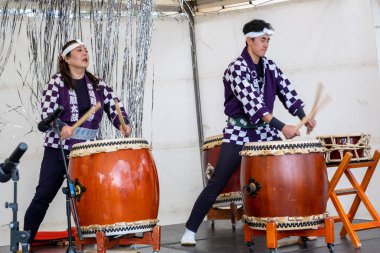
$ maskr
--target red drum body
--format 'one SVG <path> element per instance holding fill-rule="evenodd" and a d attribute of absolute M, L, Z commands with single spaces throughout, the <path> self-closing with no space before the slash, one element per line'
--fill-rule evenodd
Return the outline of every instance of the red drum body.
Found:
<path fill-rule="evenodd" d="M 319 141 L 300 141 L 296 142 L 276 141 L 272 142 L 247 143 L 241 152 L 242 157 L 241 172 L 241 184 L 242 188 L 243 204 L 245 212 L 244 220 L 252 229 L 261 230 L 265 230 L 267 222 L 274 221 L 277 225 L 277 230 L 288 230 L 309 229 L 316 228 L 323 223 L 326 216 L 328 181 L 326 167 L 323 153 L 324 149 Z"/>
<path fill-rule="evenodd" d="M 206 183 L 207 183 L 214 171 L 217 163 L 220 151 L 220 147 L 222 143 L 223 135 L 217 135 L 207 138 L 204 142 L 202 148 L 202 158 L 203 168 L 205 169 L 204 174 Z M 236 170 L 222 192 L 218 197 L 213 207 L 229 207 L 230 203 L 234 203 L 238 205 L 242 204 L 241 192 L 240 187 L 240 167 L 236 169 Z"/>
<path fill-rule="evenodd" d="M 324 147 L 326 148 L 326 153 L 325 155 L 326 163 L 337 163 L 341 162 L 344 156 L 347 152 L 351 152 L 353 156 L 350 161 L 360 161 L 371 160 L 372 158 L 370 151 L 371 151 L 371 147 L 369 146 L 370 134 L 361 134 L 336 135 L 330 136 L 318 136 L 317 139 L 319 139 Z"/>
<path fill-rule="evenodd" d="M 75 182 L 76 196 L 76 205 L 80 224 L 84 237 L 95 237 L 97 231 L 104 231 L 106 236 L 127 234 L 141 232 L 151 231 L 158 222 L 157 218 L 159 203 L 159 185 L 156 167 L 147 142 L 142 139 L 131 139 L 124 139 L 107 140 L 88 142 L 74 145 L 70 153 L 69 172 L 71 179 Z"/>

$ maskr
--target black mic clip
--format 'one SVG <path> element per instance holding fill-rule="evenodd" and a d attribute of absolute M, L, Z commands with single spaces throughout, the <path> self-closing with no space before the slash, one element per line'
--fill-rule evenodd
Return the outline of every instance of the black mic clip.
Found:
<path fill-rule="evenodd" d="M 21 142 L 16 148 L 10 156 L 3 162 L 5 163 L 0 164 L 0 182 L 4 183 L 8 181 L 9 181 L 12 177 L 13 181 L 18 181 L 19 177 L 17 166 L 19 163 L 20 158 L 21 158 L 27 149 L 28 147 L 26 143 Z"/>
<path fill-rule="evenodd" d="M 19 179 L 19 174 L 17 169 L 16 169 L 19 162 L 14 162 L 8 159 L 6 159 L 4 163 L 0 164 L 0 182 L 6 182 L 10 180 L 12 178 L 13 181 L 18 181 Z M 4 164 L 7 164 L 11 169 L 11 173 L 7 173 L 3 171 Z"/>

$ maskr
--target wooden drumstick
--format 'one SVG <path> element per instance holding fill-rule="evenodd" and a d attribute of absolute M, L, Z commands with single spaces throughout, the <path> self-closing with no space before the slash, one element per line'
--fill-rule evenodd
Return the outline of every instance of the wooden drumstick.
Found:
<path fill-rule="evenodd" d="M 331 98 L 328 94 L 319 104 L 315 106 L 309 114 L 305 117 L 296 125 L 296 129 L 298 130 L 310 120 L 310 119 L 314 119 L 315 116 L 318 111 L 327 104 L 331 99 Z"/>
<path fill-rule="evenodd" d="M 72 131 L 74 132 L 76 128 L 83 124 L 88 118 L 98 110 L 101 108 L 101 105 L 98 101 L 97 104 L 86 112 L 72 127 Z"/>
<path fill-rule="evenodd" d="M 123 130 L 124 128 L 125 130 L 126 126 L 121 110 L 119 106 L 119 102 L 115 99 L 114 100 L 116 109 L 119 119 L 120 122 Z"/>
<path fill-rule="evenodd" d="M 320 81 L 318 84 L 316 95 L 312 108 L 312 110 L 317 106 L 321 97 L 322 91 L 324 86 L 323 85 Z"/>

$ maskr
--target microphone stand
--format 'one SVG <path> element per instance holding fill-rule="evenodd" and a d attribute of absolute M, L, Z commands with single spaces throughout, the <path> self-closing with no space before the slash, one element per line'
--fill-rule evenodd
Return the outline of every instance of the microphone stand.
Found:
<path fill-rule="evenodd" d="M 75 247 L 72 242 L 71 221 L 71 213 L 72 211 L 77 227 L 78 235 L 80 240 L 83 240 L 82 233 L 79 223 L 79 219 L 77 213 L 76 206 L 74 198 L 75 198 L 75 191 L 72 180 L 71 180 L 68 172 L 68 168 L 61 138 L 59 126 L 57 119 L 53 122 L 59 137 L 59 144 L 63 160 L 66 173 L 65 178 L 66 176 L 66 180 L 67 186 L 62 188 L 63 193 L 66 195 L 66 209 L 68 229 L 68 234 L 69 244 L 66 253 L 77 253 L 77 251 Z"/>
<path fill-rule="evenodd" d="M 14 201 L 15 202 L 11 203 L 6 202 L 5 205 L 6 208 L 11 208 L 13 212 L 13 220 L 9 225 L 9 226 L 11 230 L 11 241 L 10 250 L 14 253 L 18 251 L 19 242 L 21 244 L 23 253 L 28 253 L 28 242 L 30 235 L 29 231 L 19 231 L 19 223 L 17 220 L 17 213 L 18 209 L 17 198 L 17 182 L 19 179 L 19 174 L 16 163 L 14 163 L 14 168 L 12 171 L 12 179 L 14 182 Z"/>

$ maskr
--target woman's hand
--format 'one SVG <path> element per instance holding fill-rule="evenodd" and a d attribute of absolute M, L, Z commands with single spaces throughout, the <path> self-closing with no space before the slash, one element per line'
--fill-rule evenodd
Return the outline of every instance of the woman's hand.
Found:
<path fill-rule="evenodd" d="M 122 133 L 124 137 L 128 137 L 131 134 L 132 130 L 130 126 L 131 125 L 125 124 L 123 128 L 123 125 L 120 125 L 119 129 Z"/>
<path fill-rule="evenodd" d="M 63 140 L 71 137 L 73 133 L 73 130 L 71 126 L 66 125 L 64 126 L 63 126 L 60 134 L 62 139 L 63 139 Z"/>

